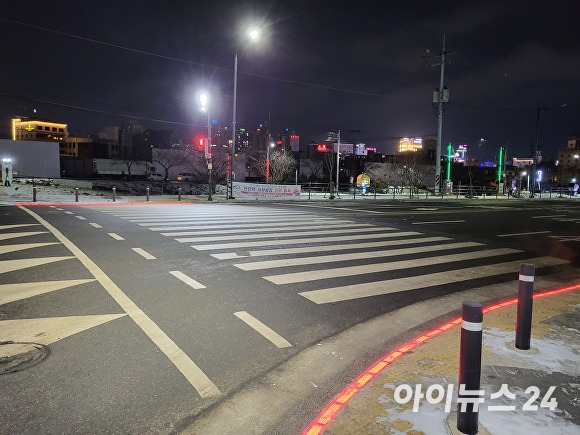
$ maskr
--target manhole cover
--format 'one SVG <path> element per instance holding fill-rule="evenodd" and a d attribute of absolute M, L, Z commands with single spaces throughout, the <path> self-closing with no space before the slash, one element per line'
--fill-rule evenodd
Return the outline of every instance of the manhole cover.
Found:
<path fill-rule="evenodd" d="M 0 342 L 0 375 L 24 370 L 38 364 L 47 358 L 50 354 L 50 349 L 44 345 L 36 343 L 20 342 L 7 341 L 5 342 Z"/>

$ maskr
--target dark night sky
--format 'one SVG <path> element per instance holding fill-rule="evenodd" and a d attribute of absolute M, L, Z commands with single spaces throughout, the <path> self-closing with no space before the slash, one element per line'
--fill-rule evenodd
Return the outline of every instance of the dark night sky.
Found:
<path fill-rule="evenodd" d="M 174 130 L 179 136 L 188 137 L 195 126 L 205 126 L 204 115 L 199 112 L 195 94 L 204 87 L 212 93 L 212 115 L 220 124 L 231 125 L 234 53 L 239 52 L 238 127 L 252 128 L 271 115 L 274 132 L 287 127 L 301 135 L 303 144 L 324 136 L 327 131 L 341 129 L 346 140 L 351 139 L 347 130 L 361 129 L 358 139 L 389 153 L 396 151 L 393 137 L 437 134 L 437 115 L 430 99 L 439 82 L 439 67 L 428 67 L 438 60 L 422 58 L 428 48 L 433 55 L 439 54 L 445 33 L 448 50 L 455 52 L 446 68 L 445 83 L 451 92 L 450 103 L 445 106 L 443 141 L 468 144 L 471 156 L 492 160 L 499 145 L 507 143 L 510 156 L 531 156 L 530 145 L 535 142 L 536 108 L 545 108 L 540 117 L 540 149 L 549 157 L 566 144 L 567 134 L 580 131 L 580 49 L 578 0 L 526 1 L 368 1 L 364 0 L 214 1 L 131 0 L 69 1 L 5 2 L 0 11 L 0 113 L 3 138 L 9 135 L 9 118 L 14 115 L 30 115 L 35 107 L 39 117 L 68 123 L 70 134 L 86 135 L 108 125 L 119 125 L 130 120 L 118 114 L 130 114 L 147 128 Z M 248 46 L 242 31 L 249 21 L 264 25 L 263 41 L 257 46 Z M 486 138 L 485 146 L 477 147 L 480 138 Z"/>

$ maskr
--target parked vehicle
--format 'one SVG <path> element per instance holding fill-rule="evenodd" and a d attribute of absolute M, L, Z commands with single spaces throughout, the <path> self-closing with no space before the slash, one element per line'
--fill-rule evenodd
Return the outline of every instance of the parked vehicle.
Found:
<path fill-rule="evenodd" d="M 125 178 L 129 176 L 129 169 L 127 164 L 124 160 L 106 159 L 93 159 L 93 174 L 98 177 L 121 178 L 121 177 Z M 130 169 L 131 177 L 144 179 L 147 171 L 146 162 L 142 161 L 136 161 L 131 163 Z"/>
<path fill-rule="evenodd" d="M 193 180 L 195 176 L 193 173 L 189 172 L 183 172 L 178 175 L 177 180 L 178 181 L 182 182 L 183 181 L 191 181 Z"/>
<path fill-rule="evenodd" d="M 161 181 L 165 180 L 165 176 L 164 175 L 159 173 L 153 172 L 154 173 L 150 173 L 148 177 L 149 181 Z"/>

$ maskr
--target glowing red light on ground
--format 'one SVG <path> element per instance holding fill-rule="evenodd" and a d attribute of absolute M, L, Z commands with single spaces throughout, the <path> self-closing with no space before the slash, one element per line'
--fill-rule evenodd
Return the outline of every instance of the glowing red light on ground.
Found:
<path fill-rule="evenodd" d="M 334 399 L 316 418 L 306 429 L 302 435 L 316 435 L 322 433 L 326 427 L 336 416 L 360 389 L 393 362 L 415 347 L 427 341 L 431 338 L 455 326 L 459 325 L 462 321 L 461 316 L 443 324 L 411 340 L 388 354 L 365 371 L 358 378 L 339 393 Z M 539 298 L 553 295 L 580 289 L 580 283 L 565 287 L 535 294 L 533 298 Z M 483 311 L 485 313 L 509 306 L 517 304 L 517 298 L 485 307 Z"/>

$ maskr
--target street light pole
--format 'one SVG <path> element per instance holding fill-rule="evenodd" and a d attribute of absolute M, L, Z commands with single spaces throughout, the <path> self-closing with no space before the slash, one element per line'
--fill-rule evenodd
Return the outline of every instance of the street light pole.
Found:
<path fill-rule="evenodd" d="M 276 145 L 272 142 L 271 142 L 267 144 L 267 150 L 266 169 L 266 183 L 269 184 L 270 175 L 271 169 L 270 154 L 270 150 L 271 146 L 272 148 Z"/>
<path fill-rule="evenodd" d="M 536 138 L 534 146 L 534 157 L 533 155 L 534 163 L 534 167 L 532 179 L 534 183 L 534 186 L 531 191 L 530 197 L 534 197 L 534 193 L 537 181 L 537 159 L 538 155 L 539 135 L 539 128 L 541 108 L 537 108 L 536 125 Z"/>
<path fill-rule="evenodd" d="M 233 189 L 234 167 L 234 161 L 236 141 L 236 120 L 237 86 L 237 78 L 238 60 L 238 56 L 236 52 L 235 56 L 234 69 L 234 80 L 233 103 L 233 110 L 232 133 L 232 145 L 230 161 L 230 194 L 227 199 L 235 199 L 233 195 Z"/>
<path fill-rule="evenodd" d="M 200 100 L 202 105 L 201 110 L 207 112 L 207 120 L 208 136 L 205 145 L 205 155 L 208 173 L 208 188 L 209 192 L 208 201 L 212 201 L 212 169 L 211 144 L 211 120 L 209 108 L 209 97 L 205 92 L 200 95 Z"/>

